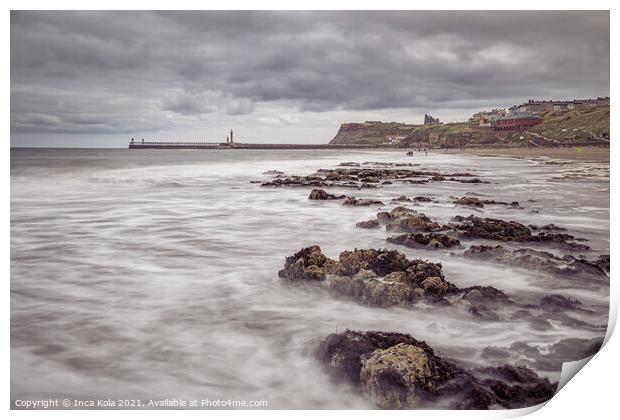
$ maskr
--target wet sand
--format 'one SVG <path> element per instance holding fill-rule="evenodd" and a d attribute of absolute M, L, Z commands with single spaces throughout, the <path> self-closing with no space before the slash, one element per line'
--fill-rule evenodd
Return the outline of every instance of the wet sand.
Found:
<path fill-rule="evenodd" d="M 487 149 L 476 149 L 466 150 L 462 153 L 474 154 L 484 156 L 505 156 L 519 158 L 529 158 L 544 157 L 558 159 L 564 159 L 586 161 L 610 162 L 610 152 L 609 148 L 595 147 L 584 147 L 580 148 L 570 147 L 566 148 L 509 148 Z"/>

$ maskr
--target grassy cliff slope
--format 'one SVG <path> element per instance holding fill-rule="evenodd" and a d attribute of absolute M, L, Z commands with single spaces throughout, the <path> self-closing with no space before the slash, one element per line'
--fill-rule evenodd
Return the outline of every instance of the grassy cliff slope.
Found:
<path fill-rule="evenodd" d="M 527 133 L 496 132 L 480 129 L 474 124 L 467 122 L 461 122 L 433 126 L 413 125 L 390 123 L 359 124 L 355 123 L 343 123 L 336 136 L 332 139 L 331 144 L 379 144 L 386 143 L 395 136 L 405 138 L 401 141 L 401 145 L 429 144 L 433 146 L 446 145 L 465 146 L 469 144 L 486 144 L 498 142 L 525 142 L 536 137 Z M 610 127 L 610 106 L 583 110 L 574 110 L 562 113 L 550 112 L 544 115 L 544 120 L 540 125 L 533 127 L 531 131 L 555 140 L 583 140 L 608 134 Z"/>

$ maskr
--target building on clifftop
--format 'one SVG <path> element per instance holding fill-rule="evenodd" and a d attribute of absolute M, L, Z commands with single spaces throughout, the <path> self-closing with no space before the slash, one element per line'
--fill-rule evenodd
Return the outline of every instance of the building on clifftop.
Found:
<path fill-rule="evenodd" d="M 442 124 L 439 119 L 440 118 L 435 118 L 429 114 L 425 114 L 424 119 L 424 125 L 440 125 Z"/>

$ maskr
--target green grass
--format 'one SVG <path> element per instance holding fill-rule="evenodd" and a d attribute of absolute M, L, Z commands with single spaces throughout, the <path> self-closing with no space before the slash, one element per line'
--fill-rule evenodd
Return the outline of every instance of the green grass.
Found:
<path fill-rule="evenodd" d="M 588 138 L 594 135 L 599 136 L 605 132 L 609 133 L 610 125 L 610 106 L 583 110 L 574 110 L 560 114 L 552 112 L 543 115 L 545 121 L 529 130 L 557 140 L 577 138 Z M 524 133 L 505 132 L 499 133 L 480 129 L 475 126 L 471 126 L 469 122 L 458 122 L 434 126 L 420 126 L 404 131 L 409 135 L 419 135 L 434 134 L 441 138 L 462 135 L 470 135 L 473 141 L 493 135 L 512 141 L 520 140 L 523 135 L 524 142 L 535 137 Z M 356 143 L 371 144 L 377 144 L 385 142 L 385 133 L 380 129 L 374 133 L 370 133 L 358 139 Z"/>
<path fill-rule="evenodd" d="M 583 110 L 574 110 L 561 114 L 547 113 L 544 117 L 544 122 L 535 127 L 533 131 L 540 133 L 549 138 L 560 140 L 575 137 L 588 137 L 593 134 L 600 135 L 604 132 L 609 133 L 610 127 L 610 106 Z"/>

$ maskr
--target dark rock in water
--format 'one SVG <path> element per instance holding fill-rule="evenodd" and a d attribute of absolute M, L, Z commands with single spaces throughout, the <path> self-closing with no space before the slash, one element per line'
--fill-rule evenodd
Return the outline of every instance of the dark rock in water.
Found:
<path fill-rule="evenodd" d="M 534 242 L 551 243 L 574 250 L 585 251 L 590 249 L 590 247 L 586 245 L 576 243 L 570 241 L 581 240 L 569 234 L 551 233 L 542 232 L 529 238 L 527 242 Z"/>
<path fill-rule="evenodd" d="M 474 370 L 467 370 L 450 361 L 441 358 L 424 341 L 419 341 L 407 334 L 374 331 L 362 332 L 348 330 L 343 333 L 329 335 L 319 344 L 316 355 L 334 378 L 350 383 L 378 407 L 386 409 L 401 409 L 422 408 L 434 402 L 448 404 L 446 408 L 471 409 L 487 409 L 499 406 L 510 408 L 525 407 L 541 403 L 552 397 L 558 384 L 538 377 L 533 371 L 526 368 L 507 365 Z"/>
<path fill-rule="evenodd" d="M 432 177 L 438 176 L 440 177 L 449 176 L 453 177 L 465 176 L 465 174 L 441 174 L 435 171 L 431 171 L 374 167 L 360 167 L 363 166 L 352 162 L 345 162 L 335 169 L 320 169 L 313 174 L 302 176 L 295 175 L 289 176 L 284 176 L 284 174 L 278 174 L 278 178 L 268 182 L 264 182 L 261 186 L 280 187 L 311 186 L 319 187 L 326 186 L 334 186 L 352 188 L 376 188 L 383 184 L 391 183 L 397 181 L 411 183 L 427 183 L 429 179 L 413 179 L 411 178 Z"/>
<path fill-rule="evenodd" d="M 544 309 L 549 311 L 550 310 L 581 309 L 581 305 L 582 305 L 580 301 L 565 297 L 561 295 L 554 294 L 543 297 L 540 301 L 539 306 Z"/>
<path fill-rule="evenodd" d="M 474 207 L 481 208 L 487 205 L 502 205 L 509 206 L 515 208 L 519 207 L 519 202 L 515 201 L 509 203 L 500 201 L 490 200 L 482 200 L 476 197 L 468 196 L 464 196 L 453 201 L 453 203 L 458 205 Z"/>
<path fill-rule="evenodd" d="M 462 206 L 483 207 L 487 204 L 502 204 L 507 206 L 509 204 L 503 201 L 487 200 L 482 200 L 477 197 L 470 197 L 466 196 L 460 198 L 453 201 L 453 203 Z M 514 207 L 515 203 L 518 208 L 519 204 L 517 201 L 513 201 L 510 205 Z"/>
<path fill-rule="evenodd" d="M 367 229 L 376 228 L 380 226 L 380 223 L 375 219 L 371 219 L 373 220 L 364 221 L 356 223 L 356 227 Z"/>
<path fill-rule="evenodd" d="M 430 197 L 422 196 L 416 196 L 418 197 L 414 197 L 413 201 L 418 202 L 432 202 L 432 199 Z"/>
<path fill-rule="evenodd" d="M 403 202 L 432 202 L 432 198 L 424 196 L 419 196 L 415 197 L 412 199 L 407 197 L 403 195 L 402 195 L 398 197 L 392 200 L 392 201 L 396 203 Z"/>
<path fill-rule="evenodd" d="M 311 177 L 300 177 L 295 176 L 288 178 L 278 178 L 271 181 L 261 183 L 261 186 L 276 187 L 286 186 L 297 187 L 305 187 L 309 186 L 320 187 L 327 186 L 329 185 L 319 177 L 315 178 Z"/>
<path fill-rule="evenodd" d="M 454 229 L 465 237 L 481 238 L 504 241 L 525 241 L 532 237 L 530 229 L 526 226 L 520 223 L 512 221 L 508 222 L 500 219 L 485 218 L 481 218 L 471 215 L 468 217 L 456 216 L 452 221 L 461 222 L 461 224 L 454 226 Z"/>
<path fill-rule="evenodd" d="M 460 245 L 460 241 L 453 237 L 439 233 L 430 233 L 426 234 L 420 233 L 411 233 L 388 237 L 387 242 L 403 245 L 407 247 L 414 248 L 429 247 L 427 248 L 438 249 L 451 248 Z"/>
<path fill-rule="evenodd" d="M 552 223 L 550 224 L 538 226 L 532 224 L 528 225 L 529 228 L 536 231 L 541 230 L 553 231 L 554 230 L 560 231 L 564 231 L 567 229 L 560 227 L 556 226 L 556 225 Z"/>
<path fill-rule="evenodd" d="M 524 358 L 526 363 L 531 367 L 536 369 L 548 371 L 556 371 L 560 370 L 564 362 L 579 360 L 593 355 L 601 348 L 603 341 L 603 337 L 588 339 L 569 338 L 561 340 L 551 346 L 546 346 L 542 349 L 524 342 L 515 342 L 507 347 L 496 347 L 490 346 L 485 348 L 482 352 L 482 356 L 491 363 L 502 363 L 517 357 Z"/>
<path fill-rule="evenodd" d="M 424 297 L 423 292 L 417 290 L 404 282 L 394 281 L 381 281 L 373 272 L 366 270 L 361 270 L 357 275 L 351 276 L 335 276 L 329 283 L 329 288 L 336 296 L 351 298 L 364 305 L 383 307 L 402 306 L 408 305 L 420 298 Z"/>
<path fill-rule="evenodd" d="M 441 226 L 436 222 L 434 222 L 424 214 L 407 208 L 400 205 L 389 212 L 381 212 L 377 214 L 377 220 L 386 226 L 386 230 L 400 232 L 418 232 L 420 231 L 429 232 L 441 230 Z"/>
<path fill-rule="evenodd" d="M 403 195 L 402 195 L 397 198 L 396 198 L 391 201 L 398 202 L 412 202 L 412 199 L 409 198 Z"/>
<path fill-rule="evenodd" d="M 494 261 L 543 272 L 547 272 L 560 275 L 580 275 L 607 276 L 600 259 L 595 261 L 589 261 L 582 258 L 578 258 L 568 255 L 561 258 L 545 251 L 541 251 L 528 248 L 512 250 L 505 249 L 502 245 L 492 246 L 481 245 L 479 246 L 472 246 L 463 254 L 468 257 Z"/>
<path fill-rule="evenodd" d="M 344 333 L 328 335 L 320 344 L 317 350 L 317 355 L 320 361 L 330 366 L 333 374 L 339 379 L 345 379 L 349 381 L 354 385 L 358 385 L 361 383 L 360 378 L 362 363 L 361 359 L 363 355 L 370 354 L 376 350 L 385 349 L 401 344 L 415 345 L 421 348 L 426 348 L 432 351 L 424 342 L 416 340 L 408 334 L 390 332 L 372 331 L 362 332 L 347 330 Z"/>
<path fill-rule="evenodd" d="M 460 289 L 445 280 L 442 272 L 441 265 L 418 259 L 410 260 L 403 254 L 397 251 L 366 249 L 341 252 L 338 261 L 332 260 L 322 254 L 318 245 L 303 249 L 286 260 L 285 267 L 279 272 L 280 277 L 293 280 L 303 280 L 319 283 L 325 280 L 326 287 L 337 296 L 351 298 L 362 304 L 384 307 L 408 305 L 420 299 L 425 299 L 439 304 L 446 295 L 457 293 Z"/>
<path fill-rule="evenodd" d="M 472 286 L 461 290 L 464 292 L 462 299 L 467 300 L 473 303 L 477 303 L 500 302 L 506 303 L 511 300 L 506 296 L 504 292 L 491 286 Z"/>
<path fill-rule="evenodd" d="M 284 268 L 278 272 L 279 277 L 290 280 L 306 280 L 321 281 L 326 279 L 326 274 L 330 274 L 339 271 L 338 263 L 325 256 L 318 245 L 314 245 L 303 249 L 292 256 L 286 258 Z"/>
<path fill-rule="evenodd" d="M 481 200 L 476 197 L 469 197 L 465 196 L 453 201 L 454 204 L 477 207 L 484 207 L 485 201 Z"/>
<path fill-rule="evenodd" d="M 465 179 L 457 179 L 453 177 L 452 177 L 447 180 L 452 181 L 454 181 L 462 183 L 466 183 L 473 184 L 483 183 L 487 184 L 491 182 L 485 181 L 483 181 L 477 178 Z"/>
<path fill-rule="evenodd" d="M 469 307 L 468 312 L 473 317 L 478 320 L 482 321 L 493 322 L 497 322 L 503 319 L 494 311 L 489 308 L 485 305 L 480 304 L 478 305 L 473 305 Z"/>
<path fill-rule="evenodd" d="M 346 197 L 343 195 L 339 195 L 339 196 L 327 193 L 325 190 L 319 189 L 313 189 L 310 194 L 308 198 L 308 199 L 313 200 L 333 200 L 342 199 Z"/>
<path fill-rule="evenodd" d="M 461 290 L 462 294 L 461 299 L 469 303 L 468 313 L 477 320 L 483 321 L 496 322 L 503 319 L 496 311 L 501 308 L 514 304 L 514 302 L 506 296 L 504 292 L 491 286 L 473 286 Z"/>
<path fill-rule="evenodd" d="M 597 266 L 603 270 L 608 273 L 610 272 L 610 255 L 600 255 L 598 259 L 593 262 L 597 265 Z"/>
<path fill-rule="evenodd" d="M 268 170 L 263 173 L 263 174 L 268 175 L 284 175 L 284 172 L 277 170 Z"/>
<path fill-rule="evenodd" d="M 489 239 L 503 241 L 543 243 L 549 243 L 578 250 L 588 250 L 588 246 L 569 241 L 578 240 L 573 236 L 568 234 L 552 233 L 543 232 L 533 236 L 530 228 L 520 223 L 513 221 L 507 222 L 501 219 L 485 218 L 481 218 L 471 215 L 467 217 L 457 216 L 451 220 L 458 223 L 451 223 L 448 227 L 453 229 L 464 237 Z"/>
<path fill-rule="evenodd" d="M 356 250 L 352 251 L 344 251 L 340 254 L 339 259 L 341 267 L 341 272 L 345 275 L 356 275 L 361 269 L 371 270 L 381 277 L 396 271 L 404 271 L 411 266 L 412 262 L 408 260 L 404 254 L 397 251 L 366 249 Z"/>
<path fill-rule="evenodd" d="M 509 409 L 532 406 L 547 401 L 552 398 L 556 391 L 557 387 L 557 383 L 551 383 L 547 378 L 541 378 L 533 371 L 525 367 L 517 367 L 508 365 L 491 368 L 486 368 L 478 371 L 484 375 L 495 376 L 498 378 L 490 378 L 482 380 L 484 387 L 490 389 L 497 399 L 497 403 L 502 406 Z"/>
<path fill-rule="evenodd" d="M 343 205 L 350 206 L 360 207 L 361 206 L 380 205 L 384 205 L 381 201 L 369 199 L 358 199 L 354 197 L 347 197 L 343 203 Z"/>

